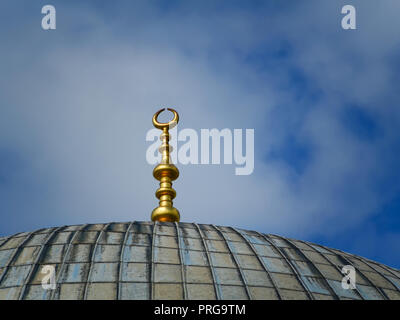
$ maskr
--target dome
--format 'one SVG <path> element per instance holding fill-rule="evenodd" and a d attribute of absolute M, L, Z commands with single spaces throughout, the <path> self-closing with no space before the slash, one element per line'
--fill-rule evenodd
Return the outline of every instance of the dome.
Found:
<path fill-rule="evenodd" d="M 0 299 L 238 299 L 400 299 L 400 271 L 376 262 L 354 255 L 312 243 L 241 229 L 203 224 L 162 222 L 137 222 L 78 225 L 44 229 L 0 238 Z M 356 272 L 356 289 L 343 289 L 341 269 L 345 265 L 352 265 Z M 43 289 L 42 280 L 47 274 L 41 272 L 46 265 L 54 266 L 55 289 Z"/>

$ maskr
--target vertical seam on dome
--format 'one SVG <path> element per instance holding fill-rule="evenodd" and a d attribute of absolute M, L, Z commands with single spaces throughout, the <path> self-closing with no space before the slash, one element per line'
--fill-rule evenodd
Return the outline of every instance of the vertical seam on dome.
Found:
<path fill-rule="evenodd" d="M 362 260 L 363 261 L 368 261 L 370 263 L 379 265 L 382 268 L 389 272 L 396 278 L 400 280 L 400 277 L 393 272 L 393 271 L 400 272 L 400 270 L 398 269 L 393 268 L 389 266 L 382 264 L 376 261 L 371 260 L 367 258 L 355 255 L 354 256 Z M 373 268 L 375 267 L 370 266 Z"/>
<path fill-rule="evenodd" d="M 377 264 L 382 268 L 391 273 L 395 278 L 400 280 L 400 277 L 396 274 L 393 271 L 391 267 L 385 265 L 375 261 L 375 262 L 372 261 L 368 259 L 361 257 L 360 257 L 364 262 L 368 261 L 368 264 L 373 263 L 373 264 Z M 397 270 L 395 271 L 400 272 L 400 270 Z M 375 269 L 372 265 L 371 267 Z"/>
<path fill-rule="evenodd" d="M 121 250 L 119 262 L 118 271 L 119 272 L 118 276 L 117 295 L 117 300 L 119 300 L 121 299 L 121 295 L 122 277 L 123 259 L 124 255 L 124 251 L 126 246 L 126 242 L 131 228 L 134 223 L 134 221 L 130 223 L 125 233 L 123 242 L 121 246 Z"/>
<path fill-rule="evenodd" d="M 107 229 L 111 223 L 107 223 L 102 229 L 99 233 L 99 234 L 94 245 L 94 247 L 92 253 L 90 262 L 88 275 L 86 280 L 84 292 L 84 300 L 87 300 L 87 296 L 88 292 L 89 284 L 92 283 L 90 280 L 93 270 L 95 256 L 98 245 L 98 241 L 99 242 L 102 235 Z"/>
<path fill-rule="evenodd" d="M 323 248 L 340 258 L 344 261 L 350 265 L 356 270 L 358 271 L 360 275 L 370 283 L 372 287 L 374 287 L 386 300 L 390 300 L 389 299 L 383 290 L 382 290 L 373 283 L 359 268 L 356 268 L 353 263 L 349 260 L 343 255 L 336 252 L 329 248 L 324 246 Z"/>
<path fill-rule="evenodd" d="M 183 295 L 183 299 L 186 300 L 188 299 L 187 293 L 187 289 L 185 273 L 184 264 L 183 254 L 181 248 L 181 244 L 180 242 L 184 240 L 181 237 L 181 235 L 179 227 L 178 222 L 174 222 L 176 228 L 178 245 L 178 249 L 181 265 L 181 275 L 182 279 Z"/>
<path fill-rule="evenodd" d="M 277 235 L 274 235 L 285 241 L 290 245 L 296 250 L 298 251 L 303 258 L 315 268 L 322 279 L 328 287 L 331 292 L 331 295 L 336 298 L 334 299 L 340 300 L 339 296 L 336 293 L 333 288 L 326 279 L 323 275 L 322 273 L 316 265 L 302 252 L 299 247 L 290 240 L 286 238 L 281 237 Z M 360 297 L 362 298 L 361 294 Z"/>
<path fill-rule="evenodd" d="M 214 225 L 212 225 L 220 234 L 224 240 L 227 246 L 230 253 L 233 258 L 243 282 L 248 299 L 252 299 L 245 276 L 242 271 L 235 255 L 231 248 L 229 243 L 222 231 L 216 226 Z"/>
<path fill-rule="evenodd" d="M 28 275 L 25 280 L 19 296 L 18 300 L 22 300 L 24 297 L 25 293 L 28 283 L 30 283 L 32 279 L 35 270 L 36 271 L 39 267 L 38 263 L 39 264 L 46 246 L 54 237 L 57 232 L 62 229 L 66 227 L 67 226 L 61 226 L 63 227 L 59 227 L 52 231 L 45 241 L 41 246 L 39 251 L 35 258 L 36 258 L 34 262 L 32 263 L 32 267 L 29 272 Z"/>
<path fill-rule="evenodd" d="M 71 245 L 75 239 L 75 238 L 80 232 L 84 231 L 89 224 L 84 224 L 86 225 L 82 225 L 80 229 L 75 231 L 70 237 L 70 241 L 68 242 L 67 249 L 62 260 L 60 268 L 58 274 L 56 278 L 56 289 L 51 292 L 49 299 L 50 300 L 54 299 L 55 296 L 58 289 L 59 282 L 61 278 L 62 272 L 64 271 L 66 259 L 67 259 L 70 251 Z"/>
<path fill-rule="evenodd" d="M 342 273 L 341 269 L 327 258 L 326 258 L 324 254 L 320 252 L 318 252 L 330 265 L 336 269 L 341 273 Z M 310 244 L 304 241 L 298 240 L 297 240 L 306 245 L 311 249 L 315 250 Z M 358 293 L 362 300 L 366 300 L 364 298 L 358 289 L 356 288 L 357 293 Z"/>
<path fill-rule="evenodd" d="M 290 262 L 289 260 L 285 255 L 280 249 L 279 247 L 275 245 L 268 235 L 257 232 L 257 233 L 270 243 L 274 249 L 278 251 L 278 252 L 286 262 L 289 266 L 293 272 L 293 273 L 296 278 L 300 283 L 303 288 L 304 288 L 305 292 L 310 299 L 313 300 L 315 299 L 313 295 L 306 285 L 305 284 L 298 273 L 298 272 Z"/>
<path fill-rule="evenodd" d="M 241 231 L 235 228 L 231 227 L 232 231 L 233 230 L 241 236 L 250 247 L 254 253 L 260 263 L 266 272 L 271 281 L 272 285 L 273 285 L 275 290 L 277 294 L 279 299 L 282 300 L 282 297 L 280 293 L 279 289 L 276 284 L 272 276 L 269 271 L 264 262 L 259 256 L 255 248 L 251 242 L 243 235 Z"/>
<path fill-rule="evenodd" d="M 37 231 L 31 232 L 27 235 L 25 239 L 16 247 L 13 253 L 9 259 L 8 260 L 5 268 L 4 269 L 4 270 L 0 276 L 0 285 L 5 276 L 8 272 L 10 265 L 14 260 L 19 253 L 22 247 L 23 246 L 30 240 L 35 233 L 39 231 L 38 229 Z"/>
<path fill-rule="evenodd" d="M 222 295 L 220 289 L 219 284 L 217 283 L 215 274 L 210 255 L 208 246 L 206 242 L 202 232 L 200 228 L 197 224 L 198 223 L 193 223 L 197 229 L 199 234 L 202 241 L 203 247 L 204 247 L 208 262 L 212 277 L 213 281 L 214 289 L 216 295 L 216 299 L 219 300 L 221 300 Z"/>
<path fill-rule="evenodd" d="M 399 291 L 400 291 L 400 287 L 399 289 L 396 284 L 391 280 L 385 274 L 381 272 L 375 267 L 371 264 L 375 264 L 377 263 L 367 259 L 360 256 L 354 255 L 355 257 L 359 259 L 365 263 L 371 268 L 386 279 L 388 281 Z M 379 266 L 392 274 L 394 277 L 395 278 L 400 280 L 400 278 L 394 273 L 386 266 L 382 264 L 378 263 Z"/>
<path fill-rule="evenodd" d="M 16 236 L 17 235 L 12 235 L 5 237 L 5 239 L 0 245 L 0 249 L 12 238 Z"/>
<path fill-rule="evenodd" d="M 391 279 L 387 277 L 384 273 L 380 272 L 379 269 L 378 269 L 373 266 L 367 261 L 363 259 L 361 259 L 361 260 L 374 270 L 380 275 L 388 281 L 398 290 L 399 290 L 399 289 L 395 283 L 393 283 Z M 383 269 L 385 269 L 390 272 L 390 270 L 388 270 L 385 268 Z M 393 273 L 390 274 L 394 275 Z M 383 268 L 382 265 L 381 267 Z"/>
<path fill-rule="evenodd" d="M 155 240 L 156 230 L 158 223 L 158 221 L 154 221 L 153 226 L 152 238 L 151 253 L 151 260 L 149 265 L 150 267 L 150 282 L 149 286 L 150 294 L 150 299 L 153 300 L 154 300 L 154 288 L 155 290 L 154 281 L 154 258 Z"/>

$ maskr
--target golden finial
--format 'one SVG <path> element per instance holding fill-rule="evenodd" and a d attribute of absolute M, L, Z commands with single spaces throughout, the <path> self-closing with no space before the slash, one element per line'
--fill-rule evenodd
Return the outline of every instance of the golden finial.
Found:
<path fill-rule="evenodd" d="M 168 130 L 176 126 L 179 120 L 179 115 L 174 109 L 168 108 L 174 115 L 174 117 L 169 123 L 160 123 L 157 119 L 160 113 L 166 109 L 162 109 L 155 113 L 152 120 L 154 126 L 163 131 L 160 137 L 162 144 L 159 149 L 162 155 L 161 163 L 154 168 L 153 173 L 154 178 L 160 181 L 160 187 L 155 194 L 159 200 L 159 206 L 152 211 L 151 217 L 152 221 L 158 221 L 179 222 L 180 218 L 179 211 L 173 207 L 173 203 L 172 201 L 176 196 L 176 192 L 172 187 L 172 182 L 178 178 L 179 174 L 179 170 L 175 165 L 171 163 L 170 152 L 172 152 L 172 148 L 169 144 L 170 136 Z"/>

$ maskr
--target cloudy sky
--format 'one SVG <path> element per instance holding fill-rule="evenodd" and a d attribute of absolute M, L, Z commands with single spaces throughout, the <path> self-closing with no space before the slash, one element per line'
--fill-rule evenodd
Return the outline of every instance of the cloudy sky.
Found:
<path fill-rule="evenodd" d="M 235 176 L 234 165 L 179 165 L 181 176 L 174 186 L 178 194 L 174 204 L 180 210 L 183 221 L 232 226 L 312 241 L 364 256 L 400 268 L 400 84 L 400 2 L 396 0 L 364 1 L 315 0 L 291 1 L 133 1 L 7 0 L 0 3 L 0 236 L 51 226 L 117 221 L 148 220 L 152 210 L 158 203 L 153 193 L 159 185 L 152 175 L 153 166 L 146 162 L 146 132 L 152 128 L 151 117 L 161 107 L 176 107 L 181 117 L 179 128 L 255 129 L 255 170 L 250 176 Z M 41 27 L 41 7 L 50 3 L 56 7 L 57 30 L 44 31 Z M 347 4 L 355 5 L 357 30 L 341 29 L 341 8 Z"/>

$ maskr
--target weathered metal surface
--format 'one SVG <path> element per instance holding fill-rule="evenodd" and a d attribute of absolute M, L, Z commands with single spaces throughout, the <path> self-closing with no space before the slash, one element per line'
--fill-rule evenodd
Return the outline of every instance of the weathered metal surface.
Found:
<path fill-rule="evenodd" d="M 361 257 L 311 243 L 245 230 L 226 227 L 200 224 L 159 222 L 131 222 L 69 226 L 45 229 L 0 238 L 0 299 L 216 299 L 400 299 L 400 271 Z M 341 268 L 350 263 L 356 270 L 356 289 L 344 290 L 341 284 L 342 279 Z M 54 266 L 56 290 L 42 288 L 42 281 L 46 275 L 40 272 L 45 265 Z"/>

